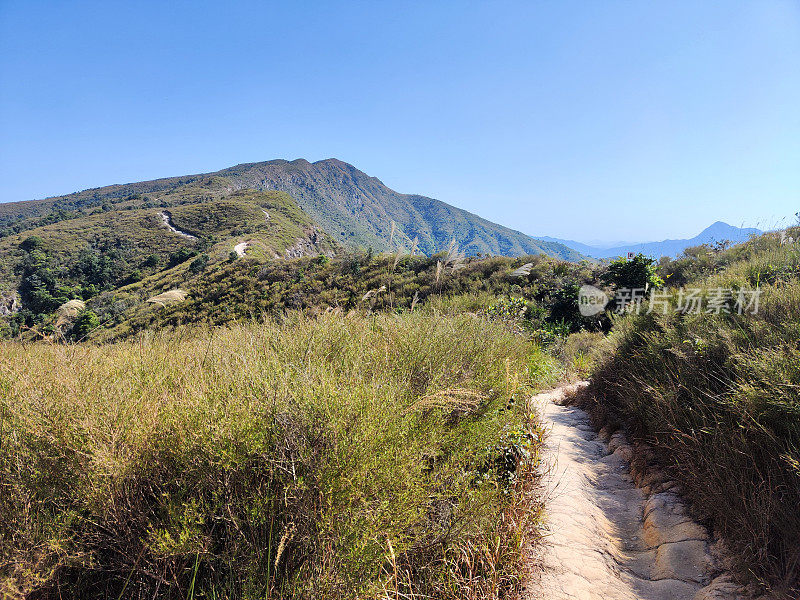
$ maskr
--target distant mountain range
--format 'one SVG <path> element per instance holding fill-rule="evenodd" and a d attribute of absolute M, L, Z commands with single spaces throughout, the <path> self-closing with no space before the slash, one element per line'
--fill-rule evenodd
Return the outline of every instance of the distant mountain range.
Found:
<path fill-rule="evenodd" d="M 543 240 L 562 244 L 584 255 L 599 259 L 606 258 L 615 258 L 619 256 L 626 256 L 629 252 L 640 253 L 646 256 L 657 258 L 664 256 L 674 257 L 679 255 L 687 248 L 703 244 L 712 244 L 725 241 L 736 243 L 748 240 L 751 236 L 762 234 L 761 230 L 754 228 L 739 228 L 720 221 L 717 221 L 705 229 L 695 237 L 687 239 L 670 239 L 657 242 L 649 242 L 633 243 L 610 247 L 603 247 L 588 245 L 577 241 L 548 237 L 538 238 Z"/>

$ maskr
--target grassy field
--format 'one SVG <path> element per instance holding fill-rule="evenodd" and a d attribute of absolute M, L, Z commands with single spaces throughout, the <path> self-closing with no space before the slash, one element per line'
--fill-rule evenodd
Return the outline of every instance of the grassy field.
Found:
<path fill-rule="evenodd" d="M 598 409 L 630 430 L 636 438 L 651 443 L 658 458 L 683 485 L 696 510 L 727 538 L 739 557 L 742 571 L 793 597 L 800 585 L 800 424 L 800 247 L 796 241 L 800 228 L 782 234 L 768 234 L 721 253 L 703 249 L 697 256 L 668 264 L 663 273 L 690 287 L 702 288 L 707 298 L 720 288 L 734 290 L 760 288 L 760 304 L 757 314 L 684 314 L 671 310 L 664 316 L 659 306 L 652 314 L 627 317 L 616 322 L 611 338 L 614 349 L 594 375 L 593 388 L 599 399 Z M 670 308 L 675 309 L 679 295 L 671 293 Z"/>
<path fill-rule="evenodd" d="M 527 393 L 557 376 L 554 361 L 505 326 L 474 315 L 446 316 L 431 310 L 400 315 L 288 317 L 282 322 L 149 334 L 111 345 L 54 345 L 7 342 L 0 345 L 0 597 L 75 598 L 503 598 L 518 586 L 520 550 L 533 534 L 540 509 L 534 490 L 542 430 L 523 402 Z"/>

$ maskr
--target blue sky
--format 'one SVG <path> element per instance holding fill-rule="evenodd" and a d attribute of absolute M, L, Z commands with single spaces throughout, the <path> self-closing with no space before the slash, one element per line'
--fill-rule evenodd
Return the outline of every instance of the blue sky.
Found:
<path fill-rule="evenodd" d="M 582 2 L 193 2 L 0 2 L 0 202 L 39 198 L 110 184 L 215 170 L 239 163 L 281 158 L 341 158 L 399 191 L 435 197 L 528 233 L 577 239 L 644 240 L 691 236 L 717 219 L 736 224 L 770 226 L 800 210 L 800 3 L 792 1 Z"/>

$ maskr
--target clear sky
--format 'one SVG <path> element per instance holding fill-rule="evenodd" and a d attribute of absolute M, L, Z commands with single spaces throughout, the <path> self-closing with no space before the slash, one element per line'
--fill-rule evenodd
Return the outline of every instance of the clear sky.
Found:
<path fill-rule="evenodd" d="M 768 227 L 800 210 L 800 1 L 635 1 L 411 2 L 371 0 L 364 2 L 49 2 L 0 0 L 0 202 L 40 198 L 104 185 L 216 170 L 239 163 L 281 158 L 343 159 L 401 192 L 429 195 L 530 234 L 578 239 L 645 240 L 691 236 L 714 221 Z"/>

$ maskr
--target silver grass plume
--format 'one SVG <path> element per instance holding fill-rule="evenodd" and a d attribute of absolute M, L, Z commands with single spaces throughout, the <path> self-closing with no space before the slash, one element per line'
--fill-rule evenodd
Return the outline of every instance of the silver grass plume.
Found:
<path fill-rule="evenodd" d="M 177 289 L 173 289 L 149 298 L 146 302 L 150 303 L 157 304 L 163 307 L 170 303 L 175 303 L 184 301 L 188 295 L 183 290 Z"/>

